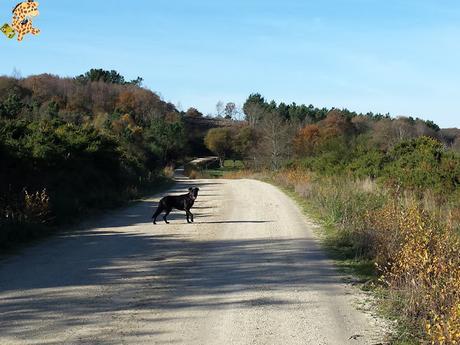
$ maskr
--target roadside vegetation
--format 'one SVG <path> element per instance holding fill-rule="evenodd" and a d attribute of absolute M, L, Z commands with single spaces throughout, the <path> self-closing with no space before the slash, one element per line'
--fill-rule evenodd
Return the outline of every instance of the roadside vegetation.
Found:
<path fill-rule="evenodd" d="M 268 102 L 259 94 L 250 95 L 243 107 L 244 121 L 234 121 L 242 114 L 234 103 L 217 103 L 218 118 L 204 117 L 195 107 L 183 112 L 143 86 L 141 77 L 128 82 L 119 72 L 95 69 L 74 78 L 63 78 L 46 74 L 24 78 L 0 77 L 0 248 L 36 237 L 85 214 L 117 205 L 167 183 L 174 171 L 174 166 L 198 156 L 215 155 L 219 159 L 215 166 L 185 168 L 191 177 L 218 177 L 235 178 L 251 176 L 270 180 L 293 194 L 311 213 L 325 224 L 324 239 L 328 248 L 349 267 L 353 267 L 381 292 L 383 307 L 398 320 L 399 330 L 395 341 L 401 344 L 460 344 L 460 130 L 454 129 L 442 130 L 433 122 L 410 117 L 391 118 L 388 114 L 360 114 L 344 109 L 329 109 L 303 105 Z"/>
<path fill-rule="evenodd" d="M 186 140 L 182 116 L 173 105 L 162 101 L 156 94 L 140 86 L 142 78 L 129 82 L 115 71 L 93 70 L 75 78 L 61 78 L 47 74 L 20 79 L 7 77 L 0 77 L 0 196 L 0 246 L 4 247 L 40 236 L 55 226 L 75 219 L 82 215 L 97 210 L 118 205 L 168 182 L 162 168 L 181 158 L 181 150 L 185 147 Z"/>
<path fill-rule="evenodd" d="M 197 171 L 203 176 L 223 176 L 230 179 L 251 176 L 270 180 L 293 194 L 325 226 L 323 236 L 326 245 L 336 258 L 342 260 L 344 266 L 351 267 L 368 281 L 366 287 L 373 286 L 381 297 L 382 308 L 397 321 L 398 329 L 394 342 L 398 344 L 460 344 L 460 155 L 458 151 L 460 137 L 455 130 L 443 131 L 434 122 L 407 117 L 394 118 L 379 114 L 361 114 L 339 109 L 318 109 L 312 106 L 279 104 L 266 102 L 261 95 L 256 94 L 249 97 L 244 107 L 247 124 L 208 132 L 205 142 L 208 148 L 225 161 L 224 167 L 215 171 Z M 228 171 L 227 165 L 232 158 L 241 160 L 243 165 L 238 171 Z"/>

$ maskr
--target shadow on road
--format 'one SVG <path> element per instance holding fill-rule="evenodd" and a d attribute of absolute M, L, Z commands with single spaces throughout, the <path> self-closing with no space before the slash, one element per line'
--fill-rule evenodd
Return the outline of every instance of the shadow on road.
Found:
<path fill-rule="evenodd" d="M 109 232 L 89 232 L 79 234 L 70 245 L 74 248 L 77 243 L 85 257 L 69 252 L 64 255 L 56 253 L 55 257 L 46 256 L 44 263 L 38 260 L 35 267 L 22 267 L 20 272 L 14 266 L 9 271 L 8 266 L 0 270 L 1 281 L 0 286 L 0 312 L 2 319 L 0 326 L 0 334 L 13 335 L 20 328 L 16 326 L 47 319 L 54 311 L 72 320 L 61 327 L 72 326 L 69 322 L 77 324 L 88 315 L 110 313 L 133 309 L 146 309 L 153 313 L 166 310 L 186 308 L 212 309 L 228 307 L 247 308 L 256 305 L 273 306 L 290 303 L 274 298 L 229 301 L 220 297 L 237 292 L 262 290 L 273 291 L 290 288 L 303 289 L 317 285 L 327 289 L 327 283 L 337 283 L 337 272 L 329 267 L 322 253 L 315 249 L 315 245 L 303 239 L 277 240 L 270 239 L 262 240 L 210 241 L 201 242 L 180 240 L 170 236 L 153 236 L 133 235 Z M 109 289 L 106 297 L 103 292 L 100 297 L 88 300 L 77 292 L 93 286 Z M 18 296 L 5 296 L 5 292 L 14 291 L 24 291 Z M 111 289 L 118 292 L 116 303 L 112 300 Z M 133 302 L 133 296 L 141 296 Z"/>
<path fill-rule="evenodd" d="M 273 221 L 230 221 L 232 220 L 228 221 L 226 220 L 224 221 L 196 221 L 197 224 L 256 224 L 273 223 Z"/>
<path fill-rule="evenodd" d="M 134 226 L 132 225 L 151 223 L 151 217 L 159 204 L 154 201 L 146 199 L 137 202 L 131 207 L 124 209 L 114 211 L 103 217 L 96 220 L 92 220 L 81 224 L 80 230 L 84 230 L 92 227 L 112 229 L 119 227 Z M 195 186 L 201 188 L 206 187 L 206 191 L 213 191 L 217 193 L 211 196 L 220 196 L 217 189 L 213 189 L 212 186 L 218 186 L 220 183 L 209 182 L 205 180 L 192 180 L 179 178 L 173 188 L 163 195 L 179 195 L 188 193 L 188 188 Z M 205 217 L 210 214 L 200 212 L 200 210 L 212 209 L 209 207 L 201 206 L 203 198 L 210 197 L 205 193 L 200 193 L 192 211 L 197 217 Z M 186 224 L 186 217 L 185 212 L 174 210 L 168 217 L 168 221 L 182 221 Z M 163 222 L 162 214 L 156 219 L 159 223 Z"/>
<path fill-rule="evenodd" d="M 239 292 L 270 291 L 296 289 L 320 289 L 332 295 L 336 291 L 327 287 L 338 282 L 337 274 L 313 241 L 302 238 L 296 239 L 264 239 L 201 241 L 188 240 L 183 237 L 155 235 L 155 228 L 152 224 L 152 234 L 114 231 L 117 227 L 142 225 L 151 221 L 145 217 L 156 206 L 154 202 L 143 201 L 117 215 L 105 217 L 95 230 L 81 230 L 56 239 L 55 245 L 40 246 L 33 248 L 22 257 L 0 264 L 0 336 L 22 337 L 35 336 L 31 330 L 29 334 L 23 330 L 38 327 L 42 321 L 53 321 L 57 330 L 63 331 L 68 328 L 84 325 L 89 315 L 110 315 L 129 310 L 145 310 L 155 316 L 169 310 L 223 308 L 230 306 L 238 308 L 250 308 L 256 305 L 289 307 L 290 302 L 272 297 L 252 299 L 239 299 L 225 298 Z M 208 224 L 269 223 L 274 221 L 253 220 L 243 221 L 202 221 Z M 183 181 L 175 188 L 179 192 L 186 191 L 189 185 L 202 186 L 202 181 Z M 185 219 L 184 214 L 172 215 L 172 219 Z M 154 322 L 163 322 L 157 317 Z"/>

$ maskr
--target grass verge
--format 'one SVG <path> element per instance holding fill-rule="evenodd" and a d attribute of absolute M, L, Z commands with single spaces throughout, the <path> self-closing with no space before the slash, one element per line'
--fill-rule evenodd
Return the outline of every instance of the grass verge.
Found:
<path fill-rule="evenodd" d="M 371 285 L 367 283 L 378 281 L 374 261 L 362 258 L 357 258 L 353 250 L 350 246 L 344 244 L 340 239 L 339 232 L 335 224 L 328 217 L 324 217 L 318 209 L 315 204 L 298 195 L 293 188 L 285 187 L 279 184 L 274 180 L 270 178 L 264 178 L 263 181 L 271 184 L 279 188 L 299 205 L 304 214 L 321 226 L 315 232 L 319 239 L 323 247 L 339 269 L 344 273 L 352 275 L 359 279 L 359 282 L 363 283 L 363 286 L 367 291 Z"/>
<path fill-rule="evenodd" d="M 326 250 L 341 270 L 358 278 L 362 288 L 370 291 L 377 297 L 379 310 L 382 316 L 393 322 L 392 328 L 393 334 L 390 344 L 397 345 L 430 344 L 436 345 L 459 344 L 460 308 L 460 265 L 459 256 L 460 250 L 455 209 L 432 207 L 438 205 L 408 193 L 397 195 L 369 180 L 356 180 L 331 178 L 316 178 L 306 171 L 287 171 L 276 173 L 269 172 L 256 174 L 245 172 L 227 174 L 226 178 L 254 178 L 268 182 L 280 188 L 298 203 L 304 212 L 321 225 L 318 234 Z"/>

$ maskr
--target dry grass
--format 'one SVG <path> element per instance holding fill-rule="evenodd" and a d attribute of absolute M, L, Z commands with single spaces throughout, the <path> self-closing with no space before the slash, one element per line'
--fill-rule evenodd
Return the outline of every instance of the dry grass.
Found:
<path fill-rule="evenodd" d="M 50 199 L 45 188 L 41 191 L 38 191 L 34 193 L 30 193 L 26 190 L 24 190 L 24 205 L 23 216 L 27 222 L 32 223 L 46 223 L 49 219 L 50 210 L 49 199 Z"/>
<path fill-rule="evenodd" d="M 350 257 L 369 259 L 375 262 L 380 283 L 385 286 L 393 311 L 406 326 L 411 338 L 423 344 L 444 345 L 460 345 L 460 238 L 458 234 L 460 215 L 460 207 L 440 203 L 441 198 L 429 192 L 422 198 L 417 198 L 409 193 L 395 194 L 381 188 L 373 181 L 369 179 L 353 181 L 342 178 L 321 178 L 300 169 L 282 171 L 272 176 L 275 183 L 294 191 L 311 205 L 322 220 L 334 227 L 335 231 L 328 234 L 328 241 L 347 252 Z"/>
<path fill-rule="evenodd" d="M 452 221 L 444 221 L 424 209 L 421 203 L 413 200 L 408 202 L 390 202 L 381 209 L 369 213 L 368 223 L 375 229 L 377 246 L 376 264 L 381 274 L 381 281 L 388 286 L 395 298 L 403 298 L 404 306 L 398 310 L 414 328 L 421 330 L 423 336 L 430 344 L 460 344 L 460 242 L 458 236 L 451 227 Z"/>
<path fill-rule="evenodd" d="M 375 273 L 381 286 L 385 287 L 385 303 L 389 303 L 393 314 L 397 315 L 410 339 L 422 344 L 443 345 L 460 345 L 460 238 L 459 233 L 460 205 L 442 202 L 446 199 L 429 191 L 420 199 L 408 192 L 402 193 L 394 193 L 382 188 L 371 179 L 355 180 L 334 177 L 320 178 L 302 169 L 287 169 L 274 174 L 266 172 L 258 173 L 248 170 L 225 173 L 224 178 L 236 179 L 243 178 L 269 178 L 277 184 L 293 191 L 310 205 L 319 218 L 335 229 L 326 233 L 326 244 L 335 248 L 349 258 L 369 260 L 375 263 Z"/>
<path fill-rule="evenodd" d="M 224 173 L 223 178 L 228 179 L 239 179 L 250 178 L 254 178 L 256 177 L 256 173 L 250 170 L 237 170 L 235 171 L 231 171 Z"/>
<path fill-rule="evenodd" d="M 333 225 L 336 231 L 328 233 L 327 241 L 340 250 L 349 258 L 371 260 L 375 262 L 377 275 L 381 284 L 386 288 L 392 310 L 408 328 L 412 338 L 422 343 L 437 345 L 460 344 L 460 240 L 458 234 L 458 226 L 460 218 L 460 207 L 441 204 L 438 196 L 428 191 L 421 199 L 409 193 L 394 194 L 380 187 L 372 179 L 350 180 L 342 178 L 320 178 L 302 169 L 289 169 L 273 174 L 265 172 L 258 173 L 248 170 L 228 172 L 224 174 L 224 178 L 234 179 L 247 178 L 271 178 L 276 184 L 290 189 L 309 203 L 321 219 L 328 225 Z M 203 178 L 202 174 L 197 171 L 191 171 L 191 178 Z"/>
<path fill-rule="evenodd" d="M 168 178 L 173 178 L 175 170 L 174 166 L 169 165 L 167 166 L 163 169 L 163 175 Z"/>
<path fill-rule="evenodd" d="M 188 176 L 191 180 L 192 179 L 202 178 L 202 177 L 199 171 L 197 170 L 191 170 L 188 172 Z"/>

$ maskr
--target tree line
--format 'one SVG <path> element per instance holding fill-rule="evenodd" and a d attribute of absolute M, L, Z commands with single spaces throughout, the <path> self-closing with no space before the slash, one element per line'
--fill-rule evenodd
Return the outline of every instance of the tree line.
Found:
<path fill-rule="evenodd" d="M 370 113 L 362 114 L 343 109 L 333 108 L 329 109 L 303 105 L 268 102 L 259 94 L 251 94 L 243 106 L 246 121 L 231 127 L 211 129 L 204 138 L 206 146 L 224 161 L 225 158 L 242 159 L 249 168 L 278 170 L 283 167 L 297 165 L 324 175 L 330 176 L 339 174 L 360 177 L 380 178 L 408 188 L 430 188 L 456 190 L 460 180 L 460 164 L 458 152 L 460 148 L 460 137 L 454 138 L 448 135 L 433 122 L 411 117 L 392 118 L 388 115 Z"/>
<path fill-rule="evenodd" d="M 235 126 L 210 130 L 205 137 L 206 146 L 221 157 L 221 163 L 227 158 L 243 159 L 248 171 L 231 172 L 228 176 L 254 176 L 254 172 L 296 194 L 312 212 L 328 228 L 323 233 L 323 241 L 332 254 L 347 267 L 354 268 L 369 279 L 367 286 L 378 287 L 382 305 L 398 322 L 395 337 L 398 343 L 458 344 L 460 340 L 460 202 L 460 131 L 456 129 L 441 130 L 434 122 L 410 117 L 393 118 L 380 114 L 358 114 L 345 109 L 319 109 L 313 106 L 267 102 L 259 93 L 249 96 L 244 106 L 246 121 Z"/>
<path fill-rule="evenodd" d="M 48 74 L 37 75 L 24 78 L 0 77 L 0 205 L 0 244 L 29 237 L 43 224 L 56 224 L 66 221 L 92 209 L 114 205 L 128 198 L 137 196 L 142 189 L 160 180 L 162 168 L 169 163 L 182 158 L 187 140 L 181 113 L 170 103 L 164 102 L 157 94 L 141 86 L 142 78 L 127 82 L 118 72 L 93 69 L 85 74 L 72 78 L 62 78 Z"/>

